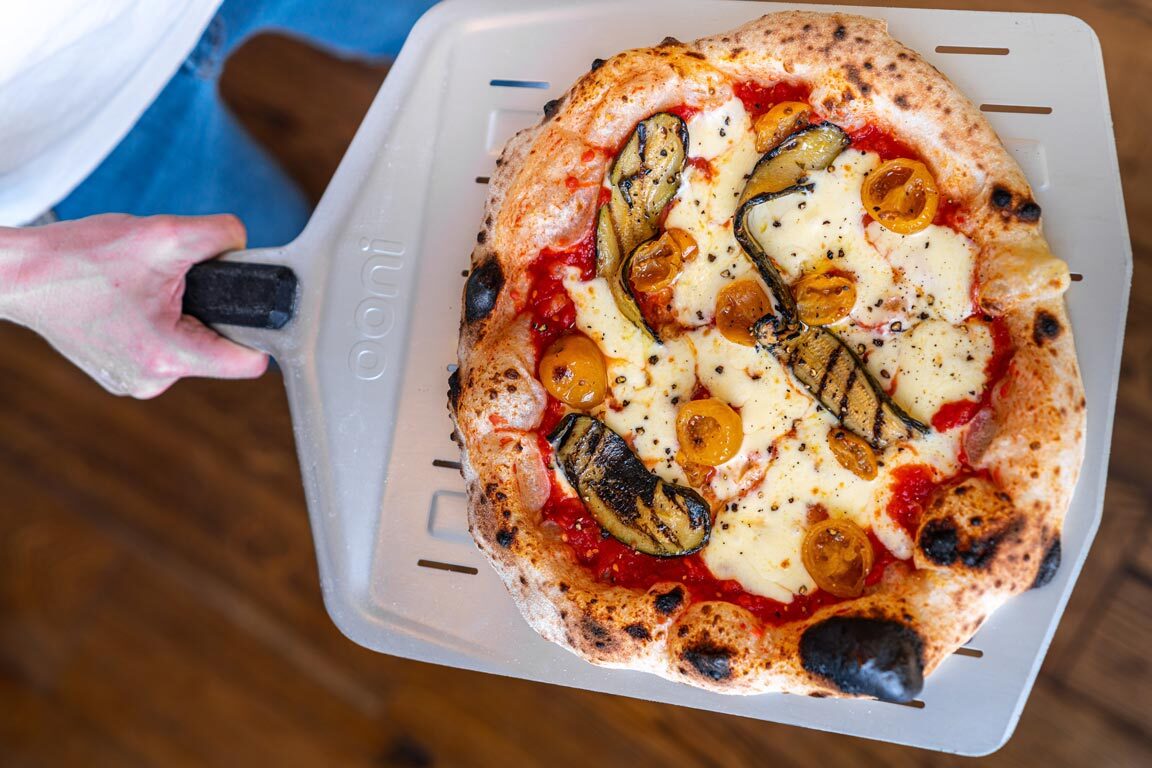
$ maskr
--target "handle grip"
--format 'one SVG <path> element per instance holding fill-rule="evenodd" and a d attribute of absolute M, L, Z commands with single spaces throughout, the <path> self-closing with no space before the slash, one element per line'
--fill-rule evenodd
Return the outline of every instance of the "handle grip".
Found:
<path fill-rule="evenodd" d="M 275 330 L 283 328 L 294 315 L 297 296 L 297 276 L 286 266 L 213 260 L 195 265 L 186 275 L 186 284 L 183 300 L 183 312 L 209 325 L 228 325 Z"/>

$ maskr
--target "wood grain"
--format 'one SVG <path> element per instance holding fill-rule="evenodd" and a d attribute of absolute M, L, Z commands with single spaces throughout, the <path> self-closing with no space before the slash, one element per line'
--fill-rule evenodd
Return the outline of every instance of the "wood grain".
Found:
<path fill-rule="evenodd" d="M 950 766 L 975 764 L 957 758 L 766 723 L 425 665 L 369 653 L 340 636 L 323 609 L 282 382 L 274 373 L 254 382 L 185 381 L 157 401 L 142 403 L 110 398 L 30 332 L 0 324 L 0 592 L 0 764 L 7 766 L 275 766 L 770 765 L 783 768 L 817 765 Z M 1096 29 L 1104 48 L 1136 261 L 1105 520 L 1016 734 L 1007 747 L 978 765 L 1049 768 L 1152 765 L 1151 672 L 1144 658 L 1152 642 L 1152 514 L 1146 442 L 1152 423 L 1152 148 L 1146 137 L 1152 108 L 1144 94 L 1152 75 L 1152 1 L 1057 2 L 929 2 L 933 6 L 1079 13 Z M 256 38 L 230 62 L 222 90 L 237 114 L 317 199 L 387 69 L 334 59 L 287 38 Z"/>

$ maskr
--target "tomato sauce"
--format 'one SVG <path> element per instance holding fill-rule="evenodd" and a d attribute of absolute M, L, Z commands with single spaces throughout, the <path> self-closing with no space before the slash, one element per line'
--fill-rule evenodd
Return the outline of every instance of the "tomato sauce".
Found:
<path fill-rule="evenodd" d="M 736 96 L 741 99 L 747 112 L 754 118 L 765 113 L 776 104 L 787 101 L 809 102 L 811 89 L 807 84 L 782 82 L 767 86 L 752 82 L 741 82 L 735 84 L 733 89 Z"/>
<path fill-rule="evenodd" d="M 941 432 L 950 430 L 968 423 L 983 409 L 990 405 L 994 389 L 1006 376 L 1014 353 L 1010 333 L 1004 320 L 999 317 L 988 323 L 993 342 L 993 352 L 985 366 L 985 385 L 979 400 L 975 401 L 966 399 L 943 404 L 932 418 L 931 423 L 933 428 Z"/>
<path fill-rule="evenodd" d="M 892 495 L 887 506 L 887 513 L 891 518 L 905 529 L 914 541 L 925 504 L 939 484 L 935 480 L 934 470 L 929 466 L 921 464 L 899 466 L 892 471 L 893 482 L 891 488 Z"/>
<path fill-rule="evenodd" d="M 707 180 L 711 181 L 715 173 L 713 165 L 708 159 L 699 157 L 687 157 L 686 164 L 696 169 L 702 173 Z"/>
<path fill-rule="evenodd" d="M 575 306 L 563 286 L 563 278 L 567 267 L 578 267 L 582 279 L 587 280 L 595 276 L 595 255 L 594 232 L 568 251 L 544 250 L 528 269 L 530 284 L 526 310 L 531 314 L 531 330 L 538 358 L 547 346 L 574 325 L 576 315 Z"/>
<path fill-rule="evenodd" d="M 686 105 L 682 105 L 665 110 L 665 111 L 678 117 L 679 117 L 686 123 L 702 111 L 699 108 Z"/>

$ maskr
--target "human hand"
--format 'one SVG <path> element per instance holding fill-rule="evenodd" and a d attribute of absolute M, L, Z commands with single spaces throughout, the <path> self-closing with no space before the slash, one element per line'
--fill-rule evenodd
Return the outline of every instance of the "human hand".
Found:
<path fill-rule="evenodd" d="M 185 275 L 191 265 L 244 246 L 247 237 L 242 223 L 232 215 L 192 217 L 160 216 L 141 218 L 117 213 L 29 228 L 0 229 L 0 317 L 25 325 L 46 338 L 55 348 L 112 393 L 143 398 L 155 397 L 181 377 L 254 378 L 265 372 L 268 356 L 227 340 L 195 319 L 181 314 Z"/>

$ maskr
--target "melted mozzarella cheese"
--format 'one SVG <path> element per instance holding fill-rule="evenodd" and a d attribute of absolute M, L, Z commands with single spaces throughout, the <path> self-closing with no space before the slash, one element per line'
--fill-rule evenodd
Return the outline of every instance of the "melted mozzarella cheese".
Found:
<path fill-rule="evenodd" d="M 795 430 L 775 442 L 775 455 L 761 483 L 737 501 L 727 505 L 719 514 L 704 558 L 709 567 L 719 578 L 735 578 L 749 591 L 789 603 L 794 593 L 811 590 L 815 585 L 801 562 L 802 543 L 810 514 L 818 504 L 828 515 L 848 517 L 865 529 L 881 526 L 897 527 L 890 519 L 873 515 L 876 497 L 885 492 L 883 480 L 863 480 L 842 466 L 832 454 L 827 442 L 827 433 L 837 425 L 827 412 L 815 412 L 796 423 Z"/>
<path fill-rule="evenodd" d="M 709 159 L 719 158 L 741 142 L 750 127 L 750 119 L 741 100 L 734 98 L 715 109 L 697 113 L 686 122 L 689 134 L 688 156 Z"/>
<path fill-rule="evenodd" d="M 922 311 L 930 316 L 941 318 L 953 324 L 962 323 L 973 311 L 972 292 L 976 247 L 965 235 L 943 226 L 931 225 L 917 234 L 903 235 L 892 232 L 873 221 L 866 230 L 867 238 L 897 273 L 896 287 L 908 307 L 917 314 Z"/>
<path fill-rule="evenodd" d="M 691 344 L 683 339 L 669 339 L 658 345 L 627 320 L 617 308 L 607 281 L 601 278 L 580 282 L 578 271 L 572 269 L 563 282 L 576 307 L 576 326 L 598 345 L 606 358 L 610 397 L 597 415 L 613 430 L 630 441 L 638 457 L 667 481 L 684 482 L 684 473 L 674 459 L 678 448 L 675 426 L 678 402 L 690 398 L 695 385 L 695 359 Z"/>
<path fill-rule="evenodd" d="M 717 398 L 740 410 L 744 434 L 740 450 L 733 458 L 717 467 L 710 488 L 720 500 L 729 499 L 747 490 L 761 478 L 769 458 L 772 444 L 792 428 L 795 421 L 816 409 L 812 399 L 797 386 L 772 355 L 762 350 L 733 343 L 713 328 L 693 331 L 689 336 L 696 353 L 697 374 L 700 382 Z"/>
<path fill-rule="evenodd" d="M 738 199 L 745 185 L 745 175 L 753 168 L 759 157 L 755 150 L 750 120 L 739 99 L 733 99 L 715 112 L 705 112 L 695 116 L 687 123 L 692 142 L 690 156 L 711 159 L 712 174 L 691 165 L 686 166 L 682 174 L 680 188 L 665 222 L 666 228 L 678 228 L 690 233 L 698 245 L 697 256 L 685 264 L 673 287 L 672 310 L 679 322 L 688 327 L 697 327 L 713 322 L 717 294 L 730 282 L 753 273 L 755 269 L 738 244 L 732 230 L 732 221 Z M 718 133 L 717 125 L 724 126 L 726 144 L 696 138 Z"/>
<path fill-rule="evenodd" d="M 941 320 L 929 320 L 916 325 L 900 346 L 894 398 L 915 418 L 927 424 L 943 404 L 960 400 L 979 400 L 984 386 L 986 365 L 992 354 L 994 345 L 987 326 L 978 322 L 955 326 Z"/>

